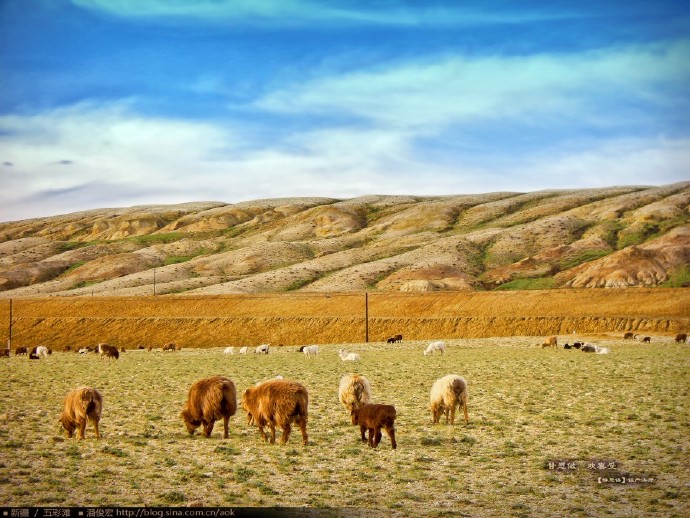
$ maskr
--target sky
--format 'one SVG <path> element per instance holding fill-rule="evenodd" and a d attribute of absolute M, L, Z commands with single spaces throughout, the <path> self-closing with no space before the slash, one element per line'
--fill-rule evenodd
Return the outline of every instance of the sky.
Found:
<path fill-rule="evenodd" d="M 98 208 L 208 201 L 232 203 L 255 199 L 303 196 L 347 198 L 370 194 L 446 195 L 504 191 L 524 192 L 629 185 L 660 185 L 690 180 L 690 2 L 675 0 L 547 0 L 0 0 L 0 221 L 13 221 Z"/>

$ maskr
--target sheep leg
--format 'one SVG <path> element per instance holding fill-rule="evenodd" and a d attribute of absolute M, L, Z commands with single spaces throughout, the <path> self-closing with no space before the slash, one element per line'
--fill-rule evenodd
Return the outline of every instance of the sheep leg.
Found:
<path fill-rule="evenodd" d="M 376 448 L 379 444 L 382 437 L 382 433 L 380 428 L 376 428 L 375 433 L 374 444 L 374 448 Z"/>
<path fill-rule="evenodd" d="M 375 447 L 374 444 L 374 440 L 376 432 L 374 428 L 369 428 L 368 431 L 369 431 L 368 444 L 371 448 Z"/>
<path fill-rule="evenodd" d="M 395 428 L 392 426 L 388 426 L 387 428 L 386 426 L 386 431 L 388 434 L 391 440 L 392 445 L 392 449 L 396 449 L 397 447 L 397 443 L 395 437 Z"/>
<path fill-rule="evenodd" d="M 454 403 L 450 410 L 450 422 L 453 426 L 454 425 L 455 413 L 456 406 L 455 403 Z"/>
<path fill-rule="evenodd" d="M 86 419 L 82 421 L 81 421 L 78 426 L 78 439 L 84 439 L 85 437 Z"/>
<path fill-rule="evenodd" d="M 275 433 L 276 435 L 275 429 L 275 425 L 274 423 L 270 423 L 269 425 L 271 430 L 271 434 L 270 443 L 273 444 L 275 443 Z"/>
<path fill-rule="evenodd" d="M 223 425 L 224 423 L 224 438 L 228 438 L 229 436 L 229 416 L 227 415 L 225 415 L 223 419 L 224 419 Z"/>
<path fill-rule="evenodd" d="M 94 420 L 93 418 L 93 423 L 94 431 L 96 439 L 100 439 L 99 428 L 99 420 L 100 419 L 96 418 Z"/>
<path fill-rule="evenodd" d="M 258 422 L 258 426 L 262 439 L 266 442 L 267 440 L 267 435 L 264 429 L 264 423 L 260 421 Z"/>
<path fill-rule="evenodd" d="M 303 444 L 305 447 L 308 443 L 308 437 L 306 427 L 307 423 L 305 418 L 301 418 L 298 423 L 302 435 L 303 441 L 302 440 Z"/>
<path fill-rule="evenodd" d="M 281 438 L 281 444 L 285 444 L 288 442 L 289 436 L 291 432 L 291 426 L 289 422 L 288 422 L 283 426 L 283 430 Z"/>
<path fill-rule="evenodd" d="M 208 423 L 204 423 L 204 435 L 208 438 L 211 434 L 214 427 L 215 421 L 216 420 L 211 419 Z"/>
<path fill-rule="evenodd" d="M 469 422 L 468 412 L 467 405 L 467 398 L 465 395 L 462 400 L 462 404 L 464 413 L 464 415 L 467 425 Z"/>
<path fill-rule="evenodd" d="M 361 434 L 361 438 L 362 442 L 366 443 L 367 442 L 366 433 L 366 427 L 362 425 L 360 427 Z"/>

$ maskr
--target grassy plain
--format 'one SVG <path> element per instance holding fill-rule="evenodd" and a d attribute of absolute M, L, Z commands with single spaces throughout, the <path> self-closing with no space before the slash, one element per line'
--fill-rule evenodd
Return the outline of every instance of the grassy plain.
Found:
<path fill-rule="evenodd" d="M 602 336 L 588 338 L 612 349 L 608 356 L 540 348 L 541 338 L 526 337 L 449 340 L 445 356 L 422 356 L 426 342 L 407 341 L 400 344 L 347 344 L 348 349 L 363 355 L 359 365 L 341 361 L 337 356 L 338 344 L 323 345 L 318 358 L 306 358 L 293 347 L 273 348 L 270 355 L 224 355 L 221 348 L 187 350 L 177 353 L 126 351 L 118 361 L 101 360 L 96 356 L 61 352 L 36 362 L 17 356 L 0 361 L 3 396 L 0 400 L 0 501 L 9 506 L 184 506 L 196 501 L 208 506 L 283 506 L 355 509 L 380 510 L 382 515 L 467 516 L 687 516 L 690 511 L 690 349 L 661 336 L 644 345 Z M 211 439 L 188 435 L 178 415 L 192 381 L 214 374 L 225 374 L 235 381 L 239 393 L 253 383 L 279 375 L 300 381 L 310 390 L 309 445 L 303 448 L 297 430 L 285 446 L 265 444 L 240 413 L 231 419 L 230 438 L 224 441 L 218 423 Z M 392 451 L 386 434 L 376 451 L 363 444 L 337 399 L 338 379 L 347 372 L 360 372 L 370 379 L 375 401 L 396 405 L 398 450 Z M 83 383 L 98 388 L 105 398 L 100 441 L 88 426 L 86 440 L 66 439 L 57 422 L 65 392 Z M 470 423 L 432 425 L 427 396 L 434 380 L 448 373 L 462 374 L 468 381 Z M 631 484 L 599 482 L 598 478 L 614 478 L 623 474 L 651 477 L 654 482 Z M 550 469 L 551 462 L 575 462 L 575 469 Z M 615 463 L 615 470 L 592 468 L 589 462 Z"/>

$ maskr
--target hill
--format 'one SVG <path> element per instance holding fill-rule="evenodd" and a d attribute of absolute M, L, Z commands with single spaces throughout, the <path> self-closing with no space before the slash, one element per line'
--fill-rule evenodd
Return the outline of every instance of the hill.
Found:
<path fill-rule="evenodd" d="M 258 200 L 232 204 L 213 202 L 93 210 L 46 218 L 0 223 L 0 298 L 60 296 L 137 296 L 157 294 L 223 295 L 232 293 L 381 291 L 416 292 L 436 291 L 616 287 L 690 287 L 690 181 L 671 185 L 651 187 L 636 186 L 578 190 L 554 190 L 525 193 L 500 192 L 475 195 L 439 196 L 366 196 L 352 199 L 308 198 Z"/>

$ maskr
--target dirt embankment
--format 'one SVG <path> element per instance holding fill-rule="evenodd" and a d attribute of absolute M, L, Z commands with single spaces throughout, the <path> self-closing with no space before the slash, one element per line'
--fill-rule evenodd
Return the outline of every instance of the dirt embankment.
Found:
<path fill-rule="evenodd" d="M 104 297 L 31 299 L 0 301 L 0 323 L 6 338 L 12 331 L 12 347 L 45 344 L 60 350 L 66 345 L 81 346 L 107 341 L 119 347 L 159 346 L 173 340 L 183 347 L 215 347 L 225 345 L 336 343 L 366 341 L 377 342 L 400 332 L 409 340 L 466 337 L 572 335 L 634 331 L 647 334 L 670 335 L 690 329 L 690 289 L 622 289 L 618 290 L 548 290 L 544 291 L 468 293 L 464 292 L 411 294 L 401 293 L 295 294 L 128 298 Z"/>

